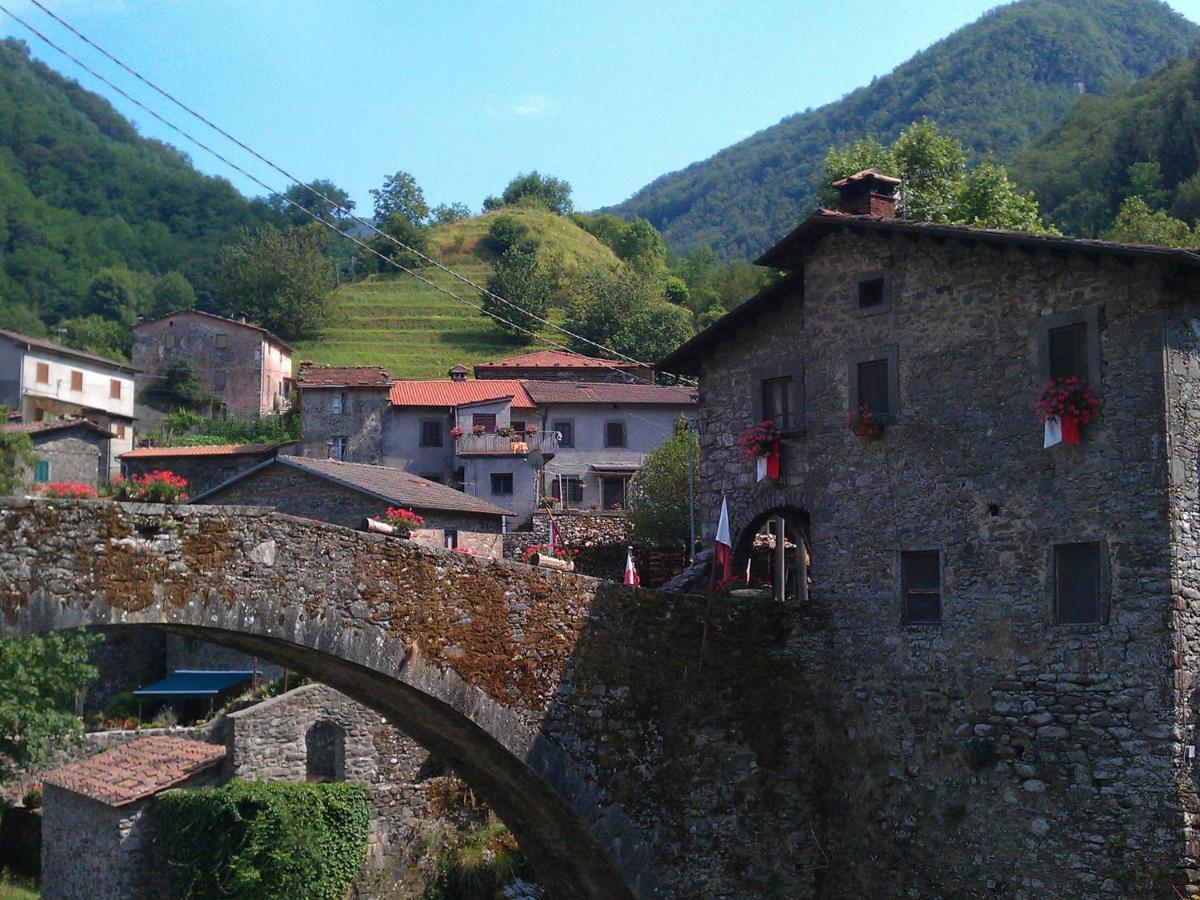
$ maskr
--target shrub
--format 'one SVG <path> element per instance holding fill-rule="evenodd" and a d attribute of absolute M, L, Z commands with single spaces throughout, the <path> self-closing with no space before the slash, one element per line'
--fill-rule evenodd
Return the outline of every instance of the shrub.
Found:
<path fill-rule="evenodd" d="M 151 808 L 170 882 L 170 895 L 178 898 L 237 897 L 247 900 L 294 897 L 341 900 L 347 893 L 366 856 L 369 815 L 364 786 L 338 783 L 233 782 L 215 789 L 167 791 L 157 797 Z"/>
<path fill-rule="evenodd" d="M 39 493 L 43 496 L 56 499 L 97 499 L 97 490 L 89 484 L 70 482 L 51 482 L 41 486 Z"/>
<path fill-rule="evenodd" d="M 122 720 L 139 716 L 139 701 L 131 691 L 125 691 L 113 695 L 103 709 L 101 713 L 102 718 L 106 720 Z"/>
<path fill-rule="evenodd" d="M 426 519 L 410 510 L 393 507 L 388 507 L 381 520 L 394 528 L 402 536 L 408 536 L 415 529 L 424 525 Z M 376 520 L 381 519 L 377 515 Z"/>
<path fill-rule="evenodd" d="M 42 789 L 40 785 L 33 785 L 27 790 L 23 796 L 22 802 L 25 808 L 30 809 L 39 809 L 42 805 Z"/>

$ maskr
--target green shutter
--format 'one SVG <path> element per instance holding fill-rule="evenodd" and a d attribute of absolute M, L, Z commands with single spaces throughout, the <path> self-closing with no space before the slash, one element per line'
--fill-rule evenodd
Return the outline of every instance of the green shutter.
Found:
<path fill-rule="evenodd" d="M 36 459 L 34 478 L 35 482 L 43 483 L 48 482 L 50 478 L 50 465 L 48 460 Z"/>

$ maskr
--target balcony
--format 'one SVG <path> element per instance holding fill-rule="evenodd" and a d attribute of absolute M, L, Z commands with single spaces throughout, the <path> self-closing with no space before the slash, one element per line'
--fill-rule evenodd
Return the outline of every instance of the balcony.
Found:
<path fill-rule="evenodd" d="M 464 434 L 456 441 L 455 448 L 456 456 L 526 456 L 534 452 L 541 452 L 546 459 L 552 457 L 557 451 L 558 447 L 556 435 L 552 432 L 529 435 L 503 435 L 495 433 L 473 434 Z"/>

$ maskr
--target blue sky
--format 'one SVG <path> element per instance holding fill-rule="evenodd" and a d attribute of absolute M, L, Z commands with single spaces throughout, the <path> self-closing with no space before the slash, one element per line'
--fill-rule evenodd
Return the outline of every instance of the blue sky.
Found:
<path fill-rule="evenodd" d="M 998 4 L 992 0 L 793 0 L 789 2 L 582 2 L 370 2 L 350 0 L 52 0 L 53 9 L 100 44 L 301 178 L 328 177 L 351 193 L 361 211 L 370 211 L 369 190 L 398 168 L 415 175 L 431 203 L 462 201 L 477 211 L 485 195 L 499 192 L 514 174 L 536 168 L 569 180 L 579 209 L 617 203 L 660 174 L 683 167 L 807 107 L 821 106 L 879 75 Z M 226 176 L 249 195 L 262 192 L 118 97 L 2 15 L 0 30 L 25 38 L 37 56 L 111 100 L 147 134 L 181 146 L 203 171 Z M 199 136 L 204 131 L 68 35 L 26 0 L 2 0 L 129 91 Z M 1170 0 L 1172 8 L 1200 22 L 1200 0 Z M 279 177 L 247 160 L 268 184 L 283 186 Z"/>

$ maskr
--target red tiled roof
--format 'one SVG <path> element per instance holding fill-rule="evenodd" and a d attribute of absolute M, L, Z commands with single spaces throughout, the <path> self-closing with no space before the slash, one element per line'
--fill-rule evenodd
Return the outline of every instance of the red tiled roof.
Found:
<path fill-rule="evenodd" d="M 646 384 L 597 383 L 553 381 L 525 381 L 524 385 L 529 396 L 536 405 L 575 404 L 649 404 L 684 405 L 697 403 L 697 389 L 690 387 L 650 385 Z"/>
<path fill-rule="evenodd" d="M 115 434 L 85 418 L 73 417 L 62 417 L 57 419 L 29 422 L 11 422 L 0 425 L 0 432 L 9 433 L 23 433 L 32 435 L 50 431 L 81 427 L 91 430 L 107 438 L 114 438 Z"/>
<path fill-rule="evenodd" d="M 85 759 L 51 771 L 42 776 L 43 783 L 65 789 L 115 807 L 126 805 L 178 784 L 196 774 L 221 762 L 226 754 L 225 746 L 162 736 L 149 736 L 131 741 Z"/>
<path fill-rule="evenodd" d="M 128 373 L 134 373 L 138 371 L 130 366 L 104 357 L 62 346 L 46 340 L 31 337 L 17 333 L 0 329 L 0 336 L 4 337 L 19 345 L 23 345 L 31 349 L 35 348 L 60 355 L 99 364 Z"/>
<path fill-rule="evenodd" d="M 497 361 L 475 364 L 475 371 L 518 368 L 581 369 L 611 368 L 624 369 L 649 368 L 639 363 L 633 363 L 595 358 L 564 351 L 552 350 L 541 350 Z"/>
<path fill-rule="evenodd" d="M 511 408 L 516 409 L 533 409 L 535 405 L 526 392 L 523 382 L 517 380 L 489 379 L 487 380 L 449 381 L 396 381 L 391 385 L 390 398 L 393 406 L 439 407 L 454 407 L 512 397 Z"/>
<path fill-rule="evenodd" d="M 232 326 L 250 329 L 261 333 L 269 339 L 283 348 L 290 354 L 295 351 L 289 344 L 265 328 L 256 324 L 227 317 L 197 309 L 182 309 L 151 318 L 141 320 L 133 327 L 134 331 L 143 326 L 163 319 L 188 315 L 194 315 L 216 320 Z"/>
<path fill-rule="evenodd" d="M 132 450 L 120 455 L 120 459 L 165 458 L 247 455 L 262 454 L 275 451 L 280 445 L 275 443 L 259 443 L 255 444 L 235 444 L 165 447 L 145 447 Z"/>
<path fill-rule="evenodd" d="M 297 378 L 297 385 L 301 388 L 326 387 L 387 387 L 391 381 L 387 372 L 380 366 L 332 366 L 316 365 L 302 361 Z"/>

